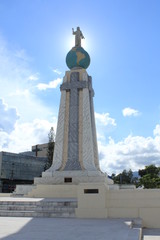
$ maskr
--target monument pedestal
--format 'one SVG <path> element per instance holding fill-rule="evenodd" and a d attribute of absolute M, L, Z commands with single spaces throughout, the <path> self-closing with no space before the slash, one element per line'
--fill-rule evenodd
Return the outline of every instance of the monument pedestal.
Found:
<path fill-rule="evenodd" d="M 82 171 L 56 171 L 51 173 L 53 174 L 51 177 L 51 174 L 45 174 L 45 176 L 41 178 L 35 178 L 34 181 L 35 184 L 66 184 L 71 183 L 69 184 L 77 185 L 80 183 L 102 183 L 113 184 L 113 180 L 109 179 L 106 174 L 105 174 L 100 171 L 88 171 L 84 170 Z"/>
<path fill-rule="evenodd" d="M 46 179 L 46 182 L 48 183 L 41 182 L 43 183 L 39 183 L 33 186 L 27 194 L 25 194 L 26 197 L 51 198 L 75 198 L 78 200 L 80 196 L 80 192 L 82 191 L 82 188 L 87 189 L 90 191 L 89 189 L 105 189 L 104 193 L 105 195 L 106 190 L 113 189 L 113 186 L 115 186 L 114 190 L 115 189 L 117 189 L 117 186 L 112 184 L 108 184 L 107 180 L 103 182 L 92 182 L 94 183 L 88 182 L 84 182 L 76 184 L 71 183 L 55 184 L 52 183 L 52 179 L 48 179 Z M 99 193 L 102 193 L 102 190 L 98 191 L 98 195 L 96 191 L 96 196 L 100 197 Z M 25 190 L 25 186 L 23 186 L 23 191 Z M 92 199 L 92 192 L 90 196 Z M 49 181 L 49 180 L 50 180 L 50 184 Z M 21 191 L 22 193 L 22 188 Z"/>

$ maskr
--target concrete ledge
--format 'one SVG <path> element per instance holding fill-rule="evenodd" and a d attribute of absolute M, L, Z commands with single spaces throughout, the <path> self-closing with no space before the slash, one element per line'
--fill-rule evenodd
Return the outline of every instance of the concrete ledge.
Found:
<path fill-rule="evenodd" d="M 3 197 L 10 197 L 12 195 L 9 193 L 0 193 L 0 198 Z"/>
<path fill-rule="evenodd" d="M 25 196 L 28 197 L 33 197 L 40 198 L 38 197 L 47 198 L 77 198 L 77 185 L 41 185 L 39 184 L 30 192 Z"/>

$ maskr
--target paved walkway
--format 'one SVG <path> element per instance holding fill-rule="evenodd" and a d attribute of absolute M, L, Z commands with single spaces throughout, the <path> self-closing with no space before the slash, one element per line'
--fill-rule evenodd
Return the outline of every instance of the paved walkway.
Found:
<path fill-rule="evenodd" d="M 129 223 L 121 219 L 110 220 L 108 219 L 75 219 L 53 218 L 28 218 L 6 217 L 0 217 L 0 239 L 5 240 L 108 240 L 106 239 L 113 240 L 138 240 L 139 235 L 140 231 L 139 229 L 132 229 L 129 227 Z"/>

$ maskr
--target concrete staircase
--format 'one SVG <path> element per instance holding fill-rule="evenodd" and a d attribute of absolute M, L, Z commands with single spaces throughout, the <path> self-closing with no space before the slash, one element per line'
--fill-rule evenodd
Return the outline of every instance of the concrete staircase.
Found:
<path fill-rule="evenodd" d="M 67 218 L 74 218 L 75 216 L 75 209 L 77 206 L 77 200 L 75 199 L 41 199 L 23 200 L 23 198 L 15 199 L 11 198 L 14 199 L 9 201 L 5 200 L 3 201 L 1 198 L 0 203 L 0 218 L 1 216 L 14 217 L 51 217 L 60 218 L 58 217 Z"/>

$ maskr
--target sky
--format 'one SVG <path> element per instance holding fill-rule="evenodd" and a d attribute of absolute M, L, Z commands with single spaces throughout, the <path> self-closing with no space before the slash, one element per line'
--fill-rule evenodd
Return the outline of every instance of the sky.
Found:
<path fill-rule="evenodd" d="M 87 70 L 88 74 L 92 76 L 93 86 L 95 92 L 94 103 L 100 164 L 102 171 L 112 174 L 131 169 L 135 171 L 151 164 L 160 165 L 160 59 L 160 0 L 83 0 L 79 1 L 67 0 L 0 0 L 0 151 L 18 152 L 29 151 L 32 145 L 48 142 L 48 134 L 51 127 L 56 129 L 60 98 L 60 88 L 65 72 L 69 70 L 65 62 L 66 55 L 74 45 L 74 37 L 71 30 L 79 25 L 85 38 L 82 42 L 82 46 L 90 54 L 91 62 Z"/>

